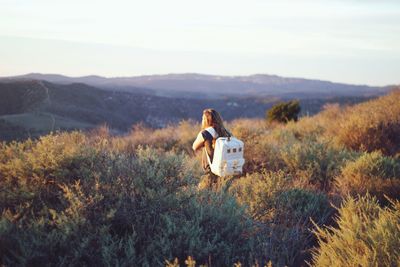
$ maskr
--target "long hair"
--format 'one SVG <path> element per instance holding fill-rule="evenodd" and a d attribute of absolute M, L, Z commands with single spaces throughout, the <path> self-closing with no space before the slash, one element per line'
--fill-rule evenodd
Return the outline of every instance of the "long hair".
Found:
<path fill-rule="evenodd" d="M 218 112 L 216 110 L 212 109 L 205 109 L 203 112 L 202 126 L 202 130 L 203 130 L 209 127 L 213 127 L 216 131 L 217 132 L 219 137 L 228 137 L 232 136 L 231 134 L 224 126 L 222 118 Z"/>

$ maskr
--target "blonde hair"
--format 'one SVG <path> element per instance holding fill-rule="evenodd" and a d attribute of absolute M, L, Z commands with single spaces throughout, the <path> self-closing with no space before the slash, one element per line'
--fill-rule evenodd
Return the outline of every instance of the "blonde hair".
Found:
<path fill-rule="evenodd" d="M 229 137 L 232 135 L 231 134 L 224 126 L 222 118 L 218 112 L 216 110 L 212 109 L 205 109 L 203 112 L 202 126 L 202 130 L 203 130 L 209 127 L 213 127 L 216 131 L 217 132 L 219 137 Z"/>

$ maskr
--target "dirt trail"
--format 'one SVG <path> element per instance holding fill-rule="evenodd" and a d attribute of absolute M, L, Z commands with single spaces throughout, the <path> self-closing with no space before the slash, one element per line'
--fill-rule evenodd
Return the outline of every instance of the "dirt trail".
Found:
<path fill-rule="evenodd" d="M 47 86 L 41 81 L 39 81 L 39 85 L 43 88 L 45 89 L 46 95 L 46 99 L 44 101 L 46 104 L 51 105 L 51 99 L 49 94 L 49 90 Z M 50 114 L 48 115 L 50 116 L 52 123 L 51 128 L 51 132 L 55 131 L 54 130 L 55 124 L 55 119 L 54 115 Z"/>

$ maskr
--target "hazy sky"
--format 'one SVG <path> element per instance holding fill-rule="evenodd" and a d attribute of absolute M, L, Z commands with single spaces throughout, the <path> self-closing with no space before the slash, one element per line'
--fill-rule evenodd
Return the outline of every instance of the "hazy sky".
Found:
<path fill-rule="evenodd" d="M 199 1 L 181 0 L 104 1 L 100 0 L 0 0 L 0 76 L 22 74 L 30 72 L 57 73 L 75 76 L 94 74 L 106 76 L 123 76 L 191 72 L 226 75 L 245 75 L 258 73 L 275 74 L 283 76 L 312 78 L 351 83 L 377 85 L 400 84 L 400 1 L 370 0 L 281 0 L 277 1 L 261 0 L 203 0 Z"/>

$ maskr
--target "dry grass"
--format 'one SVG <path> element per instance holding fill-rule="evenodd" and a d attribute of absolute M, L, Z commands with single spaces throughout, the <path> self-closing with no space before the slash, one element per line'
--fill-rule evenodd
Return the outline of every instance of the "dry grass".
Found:
<path fill-rule="evenodd" d="M 333 120 L 331 124 L 327 124 L 326 129 L 326 137 L 334 140 L 336 144 L 344 146 L 349 149 L 372 152 L 378 150 L 387 155 L 395 155 L 400 153 L 400 89 L 386 96 L 350 107 L 343 109 L 338 116 L 338 120 Z"/>

